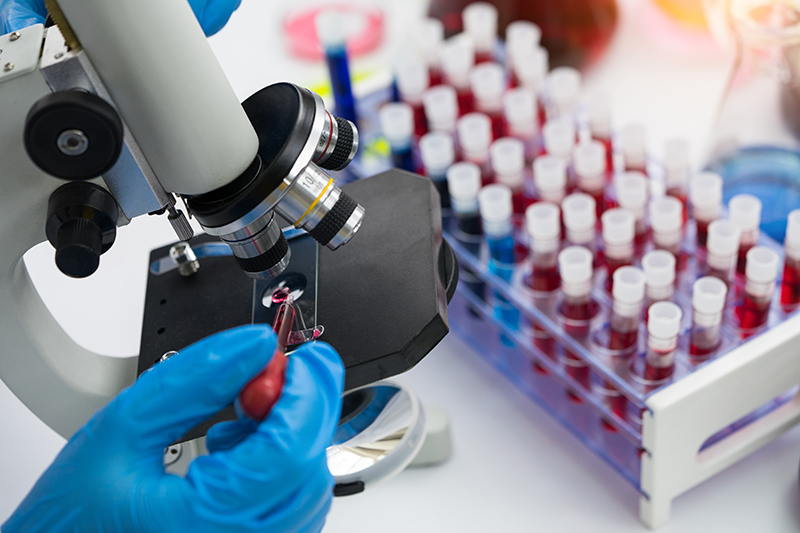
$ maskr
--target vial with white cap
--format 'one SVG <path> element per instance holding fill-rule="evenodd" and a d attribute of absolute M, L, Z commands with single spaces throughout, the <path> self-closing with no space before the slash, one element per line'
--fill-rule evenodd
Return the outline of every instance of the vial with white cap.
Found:
<path fill-rule="evenodd" d="M 674 292 L 674 285 L 676 274 L 676 261 L 673 254 L 664 250 L 652 250 L 644 255 L 642 259 L 642 267 L 646 280 L 646 298 L 648 306 L 656 302 L 672 300 Z"/>
<path fill-rule="evenodd" d="M 527 280 L 528 285 L 535 291 L 548 292 L 558 289 L 560 280 L 557 264 L 561 233 L 561 223 L 560 210 L 557 205 L 547 202 L 539 202 L 528 207 L 525 212 L 526 226 L 529 238 L 532 262 L 532 271 Z"/>
<path fill-rule="evenodd" d="M 489 162 L 490 157 L 489 150 L 492 140 L 491 121 L 489 117 L 483 113 L 473 112 L 465 115 L 457 121 L 458 142 L 462 153 L 462 159 L 474 163 L 482 169 L 482 179 L 484 184 L 491 182 L 491 172 Z"/>
<path fill-rule="evenodd" d="M 615 179 L 615 190 L 618 203 L 620 207 L 629 211 L 635 216 L 635 241 L 637 245 L 641 245 L 646 242 L 647 236 L 646 209 L 649 195 L 648 186 L 648 181 L 645 175 L 638 171 L 627 171 Z"/>
<path fill-rule="evenodd" d="M 695 220 L 696 226 L 696 241 L 701 246 L 706 246 L 708 237 L 708 227 L 711 222 L 720 218 L 723 198 L 722 192 L 723 182 L 719 174 L 711 172 L 700 172 L 691 179 L 689 190 L 689 197 L 692 208 L 692 216 Z"/>
<path fill-rule="evenodd" d="M 622 152 L 625 170 L 635 170 L 647 174 L 647 162 L 646 135 L 644 126 L 639 123 L 631 123 L 624 127 L 620 133 L 620 139 L 622 147 Z"/>
<path fill-rule="evenodd" d="M 718 219 L 710 223 L 708 227 L 708 233 L 706 263 L 706 275 L 718 278 L 728 285 L 732 281 L 736 266 L 737 254 L 739 247 L 740 229 L 730 221 Z"/>
<path fill-rule="evenodd" d="M 653 242 L 657 249 L 667 251 L 674 255 L 677 262 L 677 269 L 682 271 L 685 266 L 685 257 L 681 249 L 681 241 L 683 225 L 683 203 L 678 199 L 671 196 L 666 196 L 653 201 L 650 205 L 650 220 Z"/>
<path fill-rule="evenodd" d="M 604 261 L 606 266 L 606 287 L 609 291 L 613 291 L 614 275 L 618 269 L 632 264 L 634 252 L 635 218 L 631 212 L 621 208 L 607 210 L 601 217 Z"/>
<path fill-rule="evenodd" d="M 454 163 L 455 155 L 453 138 L 450 134 L 443 132 L 430 132 L 421 138 L 419 144 L 421 158 L 426 177 L 430 178 L 439 193 L 442 208 L 450 208 L 450 203 L 446 175 L 448 168 Z"/>
<path fill-rule="evenodd" d="M 645 380 L 657 383 L 663 382 L 672 376 L 674 369 L 674 357 L 676 352 L 682 317 L 682 312 L 679 306 L 672 302 L 658 302 L 650 306 L 648 313 L 648 335 L 644 376 Z"/>
<path fill-rule="evenodd" d="M 567 242 L 573 245 L 580 245 L 590 250 L 593 254 L 597 251 L 595 242 L 596 236 L 596 223 L 597 221 L 595 203 L 594 199 L 589 195 L 582 193 L 573 193 L 565 198 L 561 204 L 562 214 L 566 235 L 565 235 Z"/>
<path fill-rule="evenodd" d="M 593 273 L 593 254 L 586 248 L 579 246 L 570 246 L 561 251 L 558 256 L 558 263 L 563 299 L 559 305 L 559 312 L 563 318 L 564 328 L 570 336 L 579 340 L 588 336 L 590 329 L 590 321 L 596 313 L 597 306 L 591 297 L 591 289 Z M 565 350 L 564 362 L 566 373 L 574 380 L 588 390 L 590 386 L 590 373 L 589 368 L 583 360 L 576 354 L 569 350 Z"/>
<path fill-rule="evenodd" d="M 475 46 L 475 59 L 476 63 L 492 61 L 494 56 L 494 48 L 496 43 L 498 32 L 498 11 L 496 7 L 486 2 L 476 2 L 467 6 L 462 13 L 462 20 L 465 32 L 472 40 Z"/>
<path fill-rule="evenodd" d="M 606 157 L 607 167 L 609 171 L 613 171 L 612 117 L 611 103 L 608 95 L 603 92 L 597 92 L 589 96 L 587 103 L 587 109 L 590 132 L 592 139 L 602 143 L 606 150 Z M 611 172 L 608 173 L 610 178 Z"/>
<path fill-rule="evenodd" d="M 514 88 L 506 92 L 503 98 L 503 108 L 507 135 L 515 137 L 523 142 L 525 146 L 526 161 L 531 162 L 535 156 L 538 140 L 537 136 L 538 126 L 536 115 L 536 95 L 528 88 Z"/>
<path fill-rule="evenodd" d="M 439 85 L 426 90 L 423 96 L 423 107 L 429 131 L 436 131 L 449 133 L 454 135 L 456 132 L 456 125 L 459 115 L 458 103 L 456 90 L 453 87 L 445 85 Z"/>
<path fill-rule="evenodd" d="M 402 102 L 384 104 L 379 111 L 379 119 L 383 135 L 389 142 L 392 155 L 392 162 L 394 167 L 412 172 L 416 171 L 412 153 L 412 140 L 414 129 L 414 112 L 410 105 Z"/>
<path fill-rule="evenodd" d="M 689 143 L 685 139 L 675 138 L 667 141 L 665 145 L 663 166 L 664 164 L 665 178 L 666 194 L 680 200 L 683 206 L 685 220 L 687 211 L 687 184 L 690 172 Z"/>
<path fill-rule="evenodd" d="M 524 169 L 525 171 L 524 146 L 521 140 L 511 137 L 503 137 L 493 142 L 490 148 L 490 159 L 495 182 L 510 187 L 513 196 L 514 213 L 519 214 L 523 213 L 532 200 L 525 190 Z"/>
<path fill-rule="evenodd" d="M 576 131 L 574 121 L 568 118 L 556 118 L 547 121 L 542 129 L 543 141 L 545 152 L 549 155 L 562 158 L 569 164 L 572 155 L 572 151 L 576 141 Z"/>
<path fill-rule="evenodd" d="M 800 209 L 795 209 L 788 214 L 787 221 L 787 227 L 785 239 L 785 264 L 782 278 L 781 303 L 786 312 L 793 310 L 800 304 Z"/>
<path fill-rule="evenodd" d="M 749 336 L 751 330 L 766 324 L 768 318 L 772 296 L 776 285 L 779 263 L 778 254 L 764 246 L 754 246 L 747 253 L 746 262 L 744 298 L 741 304 L 736 308 L 735 312 L 744 337 Z"/>
<path fill-rule="evenodd" d="M 720 333 L 723 312 L 727 296 L 727 285 L 718 278 L 709 276 L 698 279 L 693 285 L 692 298 L 692 326 L 690 334 L 690 356 L 697 361 L 703 360 L 714 353 L 719 347 L 721 338 Z"/>
<path fill-rule="evenodd" d="M 491 257 L 493 261 L 502 265 L 514 265 L 514 245 L 512 233 L 512 192 L 507 186 L 498 184 L 486 185 L 481 189 L 478 196 L 481 219 L 484 233 Z"/>
<path fill-rule="evenodd" d="M 358 124 L 358 119 L 355 107 L 355 100 L 353 94 L 346 46 L 347 34 L 346 14 L 336 9 L 325 9 L 316 16 L 315 23 L 318 40 L 323 47 L 333 90 L 336 114 L 341 117 L 348 120 L 354 124 Z"/>
<path fill-rule="evenodd" d="M 534 160 L 532 167 L 537 198 L 544 201 L 560 204 L 566 195 L 567 179 L 567 169 L 566 162 L 561 158 L 549 155 L 541 155 Z"/>
<path fill-rule="evenodd" d="M 573 164 L 579 189 L 584 193 L 592 196 L 595 202 L 597 217 L 601 216 L 605 209 L 605 198 L 604 194 L 605 184 L 608 180 L 606 151 L 604 145 L 599 141 L 580 142 L 573 152 Z"/>
<path fill-rule="evenodd" d="M 406 57 L 397 63 L 395 71 L 396 82 L 400 99 L 411 106 L 414 114 L 415 134 L 422 137 L 427 131 L 427 122 L 425 118 L 423 103 L 423 95 L 430 85 L 430 79 L 427 65 L 416 58 Z"/>
<path fill-rule="evenodd" d="M 545 82 L 549 66 L 549 55 L 546 49 L 538 45 L 537 47 L 517 53 L 513 64 L 512 77 L 512 85 L 522 87 L 532 91 L 536 97 L 537 109 L 537 121 L 539 125 L 543 124 L 545 120 L 545 107 L 544 103 L 545 91 Z"/>
<path fill-rule="evenodd" d="M 450 202 L 453 214 L 456 218 L 459 232 L 468 238 L 466 240 L 474 240 L 469 238 L 482 235 L 482 227 L 479 207 L 478 196 L 481 186 L 480 168 L 472 163 L 466 162 L 460 162 L 454 164 L 447 169 L 447 177 L 448 189 L 450 196 Z"/>
<path fill-rule="evenodd" d="M 439 58 L 438 54 L 444 38 L 444 24 L 438 19 L 429 17 L 422 20 L 415 24 L 412 40 L 418 54 L 428 66 L 431 87 L 442 83 L 442 73 L 439 64 Z"/>
<path fill-rule="evenodd" d="M 539 26 L 532 22 L 524 20 L 517 20 L 508 24 L 505 31 L 505 48 L 508 66 L 512 68 L 517 60 L 517 56 L 540 45 L 542 32 Z"/>
<path fill-rule="evenodd" d="M 563 117 L 574 121 L 580 97 L 581 89 L 581 77 L 580 72 L 571 67 L 557 67 L 550 71 L 546 78 L 546 92 L 548 105 L 547 109 L 548 119 L 558 117 Z"/>
<path fill-rule="evenodd" d="M 440 50 L 440 63 L 444 81 L 456 89 L 458 98 L 458 105 L 461 115 L 473 111 L 474 107 L 473 97 L 470 87 L 469 74 L 474 64 L 475 54 L 474 47 L 470 39 L 465 36 L 451 38 L 444 42 Z"/>
<path fill-rule="evenodd" d="M 503 135 L 503 121 L 502 117 L 503 97 L 506 86 L 505 75 L 502 67 L 496 63 L 483 63 L 475 66 L 470 73 L 470 84 L 475 104 L 475 109 L 488 115 L 492 121 L 492 129 L 495 139 Z"/>
<path fill-rule="evenodd" d="M 740 240 L 738 254 L 737 269 L 737 273 L 744 275 L 747 261 L 747 253 L 757 243 L 761 216 L 762 202 L 756 197 L 749 194 L 739 194 L 732 197 L 728 203 L 728 213 L 730 221 L 734 223 L 740 230 Z"/>
<path fill-rule="evenodd" d="M 636 345 L 638 337 L 638 328 L 641 320 L 642 306 L 645 295 L 645 275 L 643 271 L 633 266 L 623 266 L 615 271 L 613 275 L 613 301 L 610 322 L 610 328 L 609 349 L 616 351 L 622 351 L 629 350 Z"/>

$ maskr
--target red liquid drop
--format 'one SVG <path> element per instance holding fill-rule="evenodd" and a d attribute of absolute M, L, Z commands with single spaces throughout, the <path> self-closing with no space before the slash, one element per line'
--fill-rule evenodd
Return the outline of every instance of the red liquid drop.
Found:
<path fill-rule="evenodd" d="M 770 302 L 769 299 L 756 299 L 749 295 L 745 295 L 743 302 L 736 308 L 735 313 L 739 321 L 739 325 L 742 330 L 746 330 L 742 333 L 743 338 L 749 337 L 752 333 L 748 331 L 759 327 L 766 323 L 768 318 Z"/>
<path fill-rule="evenodd" d="M 704 247 L 707 245 L 708 233 L 708 228 L 711 221 L 706 221 L 696 220 L 696 237 L 698 245 Z"/>
<path fill-rule="evenodd" d="M 781 304 L 787 312 L 795 308 L 800 302 L 800 261 L 787 257 L 783 274 L 781 290 Z"/>
<path fill-rule="evenodd" d="M 531 275 L 528 278 L 528 284 L 534 291 L 549 292 L 558 289 L 560 286 L 560 276 L 556 265 L 544 267 L 534 264 Z"/>

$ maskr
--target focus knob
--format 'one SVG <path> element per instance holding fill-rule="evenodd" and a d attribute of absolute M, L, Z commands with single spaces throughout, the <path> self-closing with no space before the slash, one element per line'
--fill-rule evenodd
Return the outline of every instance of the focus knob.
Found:
<path fill-rule="evenodd" d="M 116 231 L 117 207 L 114 198 L 104 189 L 92 183 L 70 183 L 59 188 L 51 196 L 48 203 L 48 216 L 45 229 L 48 239 L 56 250 L 55 259 L 56 265 L 62 273 L 75 278 L 84 278 L 94 273 L 98 269 L 100 256 L 111 247 L 115 239 Z"/>

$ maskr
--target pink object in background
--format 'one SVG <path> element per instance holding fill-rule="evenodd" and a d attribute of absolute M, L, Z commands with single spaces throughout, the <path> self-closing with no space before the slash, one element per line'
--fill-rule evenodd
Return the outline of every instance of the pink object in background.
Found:
<path fill-rule="evenodd" d="M 347 3 L 332 3 L 308 8 L 289 14 L 284 21 L 284 31 L 287 37 L 290 53 L 295 56 L 306 59 L 315 60 L 321 60 L 324 56 L 316 32 L 315 21 L 318 14 L 328 10 L 336 10 L 359 22 L 351 29 L 347 43 L 347 51 L 351 58 L 371 52 L 380 45 L 383 35 L 383 14 L 381 10 L 367 6 Z"/>

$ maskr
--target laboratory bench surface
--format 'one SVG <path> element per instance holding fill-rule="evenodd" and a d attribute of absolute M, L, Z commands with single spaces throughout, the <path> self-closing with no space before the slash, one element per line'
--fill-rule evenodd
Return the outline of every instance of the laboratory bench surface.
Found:
<path fill-rule="evenodd" d="M 329 533 L 440 531 L 644 532 L 638 520 L 638 492 L 521 392 L 517 391 L 462 340 L 450 335 L 416 368 L 396 379 L 414 389 L 425 403 L 442 408 L 450 418 L 454 444 L 451 460 L 437 467 L 411 469 L 361 494 L 335 500 L 325 530 Z M 605 57 L 586 74 L 586 91 L 604 90 L 610 94 L 617 126 L 639 119 L 648 126 L 648 147 L 659 153 L 666 139 L 679 134 L 691 141 L 700 160 L 730 65 L 730 58 L 701 39 L 675 39 L 678 34 L 645 0 L 620 0 L 620 27 Z M 118 240 L 95 275 L 85 280 L 67 280 L 54 269 L 50 245 L 40 245 L 26 257 L 32 276 L 55 317 L 79 344 L 104 354 L 122 356 L 138 351 L 148 252 L 175 239 L 165 219 L 144 216 L 120 230 Z M 800 493 L 797 474 L 800 457 L 800 428 L 795 428 L 744 460 L 676 499 L 670 523 L 658 531 L 683 533 L 724 531 L 782 533 L 800 530 Z M 311 86 L 325 78 L 323 66 L 288 58 L 280 33 L 286 3 L 263 0 L 245 0 L 226 29 L 210 42 L 241 99 L 267 84 L 284 79 Z M 65 442 L 38 420 L 0 382 L 0 522 L 6 519 Z M 403 45 L 404 30 L 424 12 L 425 0 L 372 0 L 386 10 L 387 43 L 371 56 L 353 63 L 354 70 L 367 71 L 388 63 L 393 50 Z M 76 308 L 91 310 L 100 307 L 114 311 L 98 315 L 76 312 Z M 310 0 L 298 0 L 293 6 L 308 4 Z"/>

